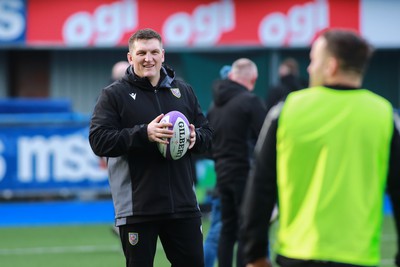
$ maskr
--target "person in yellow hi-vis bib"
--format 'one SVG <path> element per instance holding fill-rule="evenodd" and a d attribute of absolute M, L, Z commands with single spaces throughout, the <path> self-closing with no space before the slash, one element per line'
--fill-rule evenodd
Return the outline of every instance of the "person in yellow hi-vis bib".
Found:
<path fill-rule="evenodd" d="M 362 87 L 363 76 L 372 51 L 367 41 L 351 30 L 328 29 L 321 33 L 312 45 L 308 70 L 310 78 L 310 88 L 291 93 L 284 102 L 279 103 L 268 113 L 256 146 L 255 164 L 250 173 L 242 208 L 243 224 L 241 228 L 241 237 L 244 243 L 244 257 L 248 267 L 272 266 L 266 255 L 266 248 L 268 244 L 268 222 L 276 200 L 279 207 L 279 223 L 274 248 L 277 255 L 276 261 L 281 267 L 296 266 L 378 266 L 380 262 L 380 239 L 383 216 L 383 201 L 386 188 L 390 196 L 397 229 L 397 239 L 399 243 L 400 213 L 400 150 L 399 119 L 391 104 L 385 99 Z M 396 265 L 400 267 L 400 256 L 397 252 Z"/>

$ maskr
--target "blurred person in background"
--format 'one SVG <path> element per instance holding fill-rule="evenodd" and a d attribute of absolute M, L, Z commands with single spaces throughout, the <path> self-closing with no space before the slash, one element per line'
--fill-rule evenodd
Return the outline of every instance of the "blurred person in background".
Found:
<path fill-rule="evenodd" d="M 302 80 L 299 75 L 299 71 L 298 62 L 293 58 L 287 58 L 283 60 L 279 66 L 278 72 L 279 76 L 279 83 L 268 89 L 266 101 L 267 112 L 280 101 L 284 100 L 289 93 L 299 90 L 303 88 L 307 87 L 307 83 Z"/>
<path fill-rule="evenodd" d="M 215 263 L 217 258 L 219 237 L 220 237 L 220 232 L 222 224 L 221 219 L 221 209 L 220 200 L 217 187 L 214 187 L 212 191 L 210 196 L 211 200 L 211 212 L 210 216 L 211 220 L 210 227 L 205 240 L 204 245 L 204 251 L 205 267 L 213 267 Z M 228 75 L 231 69 L 231 65 L 224 65 L 220 70 L 219 75 L 220 73 L 220 79 L 223 80 L 228 78 Z"/>
<path fill-rule="evenodd" d="M 312 45 L 308 69 L 311 87 L 289 94 L 285 102 L 273 107 L 266 119 L 256 147 L 254 167 L 251 171 L 243 203 L 241 237 L 244 243 L 245 260 L 248 267 L 260 267 L 271 266 L 265 251 L 268 241 L 268 219 L 278 198 L 280 216 L 275 247 L 277 255 L 276 261 L 281 267 L 298 266 L 333 266 L 378 266 L 380 262 L 380 244 L 385 188 L 390 195 L 397 232 L 397 244 L 399 249 L 400 201 L 400 151 L 399 118 L 389 101 L 362 87 L 364 73 L 373 51 L 366 41 L 353 31 L 330 29 L 321 33 Z M 396 265 L 400 267 L 400 256 L 397 252 Z"/>
<path fill-rule="evenodd" d="M 127 57 L 130 65 L 124 77 L 103 89 L 94 109 L 90 124 L 89 139 L 91 147 L 96 155 L 108 158 L 109 181 L 113 200 L 116 220 L 127 267 L 152 267 L 159 237 L 165 253 L 172 266 L 181 267 L 193 266 L 198 267 L 204 266 L 203 241 L 201 226 L 201 214 L 194 190 L 195 171 L 192 167 L 192 153 L 204 153 L 211 147 L 212 131 L 202 111 L 192 87 L 183 81 L 175 79 L 175 72 L 164 63 L 164 51 L 160 34 L 151 29 L 140 29 L 129 38 L 129 50 Z M 173 110 L 181 111 L 190 122 L 190 140 L 189 151 L 179 160 L 169 160 L 163 157 L 157 147 L 157 143 L 168 144 L 168 138 L 172 137 L 173 131 L 167 129 L 173 124 L 160 122 L 164 114 Z"/>
<path fill-rule="evenodd" d="M 125 73 L 127 72 L 127 68 L 131 66 L 130 65 L 128 61 L 118 61 L 113 65 L 111 73 L 111 83 L 112 83 L 124 77 Z"/>
<path fill-rule="evenodd" d="M 240 58 L 233 63 L 227 78 L 216 82 L 213 89 L 213 102 L 207 114 L 211 126 L 214 130 L 212 149 L 212 157 L 215 162 L 217 181 L 216 185 L 221 203 L 221 216 L 222 226 L 218 246 L 218 267 L 232 267 L 235 243 L 237 245 L 236 266 L 240 267 L 244 266 L 242 255 L 242 244 L 238 240 L 240 220 L 240 207 L 251 163 L 254 146 L 266 115 L 266 111 L 264 103 L 259 97 L 252 93 L 258 76 L 258 68 L 254 62 L 246 58 Z"/>

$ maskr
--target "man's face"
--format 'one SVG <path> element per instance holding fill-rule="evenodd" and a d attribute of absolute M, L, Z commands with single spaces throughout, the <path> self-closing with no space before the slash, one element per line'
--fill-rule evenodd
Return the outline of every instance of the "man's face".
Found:
<path fill-rule="evenodd" d="M 313 43 L 310 53 L 310 63 L 307 69 L 309 76 L 309 83 L 310 87 L 323 85 L 326 81 L 327 69 L 327 62 L 326 41 L 324 38 L 320 37 Z"/>
<path fill-rule="evenodd" d="M 140 77 L 147 77 L 154 86 L 158 83 L 160 76 L 160 71 L 162 64 L 164 61 L 164 51 L 160 42 L 156 39 L 148 39 L 150 40 L 143 39 L 139 39 L 134 42 L 131 48 L 131 51 L 128 52 L 128 59 L 129 63 L 133 66 L 135 74 Z"/>

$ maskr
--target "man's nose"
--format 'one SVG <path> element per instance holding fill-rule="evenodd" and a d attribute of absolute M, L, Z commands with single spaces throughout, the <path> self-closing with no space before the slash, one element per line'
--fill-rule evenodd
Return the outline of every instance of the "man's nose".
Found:
<path fill-rule="evenodd" d="M 151 61 L 151 57 L 152 58 L 150 53 L 146 53 L 145 60 L 147 61 Z"/>

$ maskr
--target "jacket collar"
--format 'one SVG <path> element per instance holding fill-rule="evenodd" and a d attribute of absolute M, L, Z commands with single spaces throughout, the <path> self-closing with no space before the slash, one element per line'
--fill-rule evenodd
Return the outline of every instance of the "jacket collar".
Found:
<path fill-rule="evenodd" d="M 157 85 L 153 87 L 147 77 L 140 77 L 135 74 L 133 70 L 133 66 L 129 67 L 126 72 L 124 77 L 122 78 L 126 81 L 142 89 L 149 90 L 153 90 L 156 88 L 171 88 L 173 82 L 175 78 L 175 71 L 171 68 L 166 65 L 161 66 L 160 75 L 160 79 Z"/>

